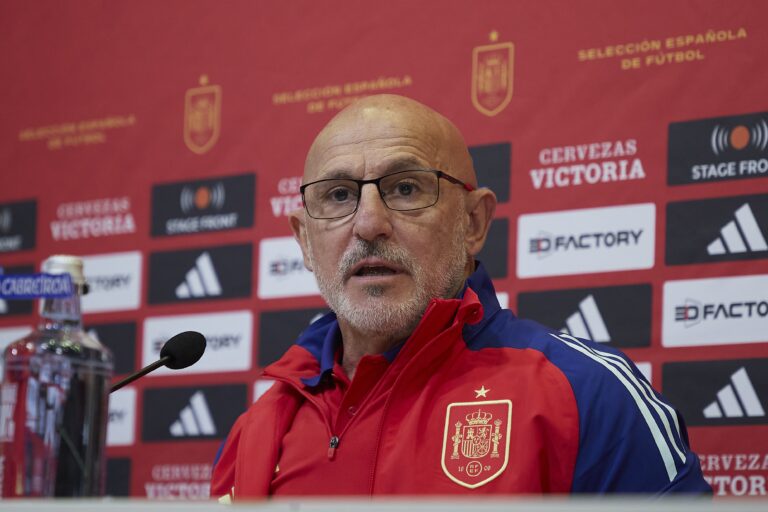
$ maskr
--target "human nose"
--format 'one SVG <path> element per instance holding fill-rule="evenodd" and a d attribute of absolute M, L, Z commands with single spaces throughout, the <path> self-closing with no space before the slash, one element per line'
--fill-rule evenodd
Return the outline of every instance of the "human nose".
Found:
<path fill-rule="evenodd" d="M 354 216 L 354 222 L 353 233 L 360 238 L 365 240 L 372 241 L 380 237 L 388 237 L 391 235 L 392 227 L 390 220 L 391 211 L 387 208 L 382 199 L 377 188 L 373 183 L 368 186 L 362 186 L 357 210 Z"/>

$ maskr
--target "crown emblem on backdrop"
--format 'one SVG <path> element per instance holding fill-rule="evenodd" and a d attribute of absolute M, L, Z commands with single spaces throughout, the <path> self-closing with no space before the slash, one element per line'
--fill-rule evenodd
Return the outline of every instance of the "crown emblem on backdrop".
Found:
<path fill-rule="evenodd" d="M 210 150 L 219 139 L 221 124 L 222 88 L 218 85 L 209 85 L 209 79 L 207 75 L 201 75 L 198 87 L 191 88 L 186 91 L 185 100 L 184 123 L 184 140 L 188 149 L 198 154 L 203 154 Z"/>
<path fill-rule="evenodd" d="M 473 49 L 471 98 L 473 104 L 478 111 L 488 116 L 495 116 L 505 109 L 511 100 L 513 91 L 514 65 L 514 45 L 510 42 L 498 42 L 499 32 L 494 29 L 489 35 L 490 44 L 478 46 Z"/>

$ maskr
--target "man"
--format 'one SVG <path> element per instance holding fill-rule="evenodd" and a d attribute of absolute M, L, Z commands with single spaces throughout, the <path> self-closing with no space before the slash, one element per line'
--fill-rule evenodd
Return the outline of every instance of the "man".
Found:
<path fill-rule="evenodd" d="M 482 494 L 612 492 L 709 492 L 679 415 L 655 393 L 630 361 L 616 350 L 553 331 L 500 309 L 491 281 L 476 257 L 485 241 L 497 201 L 490 190 L 477 187 L 473 164 L 461 135 L 451 122 L 418 102 L 398 96 L 380 95 L 358 101 L 337 115 L 317 136 L 306 159 L 302 190 L 305 208 L 289 219 L 308 269 L 314 271 L 321 293 L 334 312 L 314 322 L 282 358 L 263 372 L 277 382 L 235 424 L 214 470 L 211 495 L 246 499 L 274 495 Z"/>

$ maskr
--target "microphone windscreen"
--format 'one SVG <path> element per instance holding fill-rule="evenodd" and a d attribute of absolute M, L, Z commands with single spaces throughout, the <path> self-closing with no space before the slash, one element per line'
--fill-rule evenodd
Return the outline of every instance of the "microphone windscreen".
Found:
<path fill-rule="evenodd" d="M 165 343 L 160 352 L 160 357 L 170 356 L 172 358 L 165 364 L 168 368 L 175 369 L 181 369 L 190 366 L 198 361 L 202 356 L 206 347 L 206 339 L 201 333 L 193 331 L 185 331 L 174 336 Z"/>

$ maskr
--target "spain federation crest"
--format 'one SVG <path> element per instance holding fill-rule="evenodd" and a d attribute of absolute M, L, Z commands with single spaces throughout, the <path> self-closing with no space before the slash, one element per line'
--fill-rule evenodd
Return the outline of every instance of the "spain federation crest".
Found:
<path fill-rule="evenodd" d="M 510 42 L 497 43 L 498 34 L 494 31 L 490 37 L 492 44 L 475 47 L 473 51 L 472 93 L 472 101 L 475 107 L 482 113 L 488 116 L 494 116 L 501 112 L 509 103 L 512 97 L 513 90 L 514 66 L 514 45 Z"/>
<path fill-rule="evenodd" d="M 208 85 L 208 77 L 204 75 L 200 77 L 200 86 L 187 90 L 185 97 L 184 132 L 184 142 L 190 150 L 198 154 L 203 154 L 212 148 L 218 140 L 220 131 L 222 92 L 220 85 Z"/>
<path fill-rule="evenodd" d="M 479 487 L 497 478 L 507 466 L 509 457 L 509 440 L 511 427 L 512 405 L 511 400 L 491 400 L 487 401 L 452 403 L 447 406 L 442 453 L 442 468 L 447 477 L 457 484 L 472 489 Z"/>

